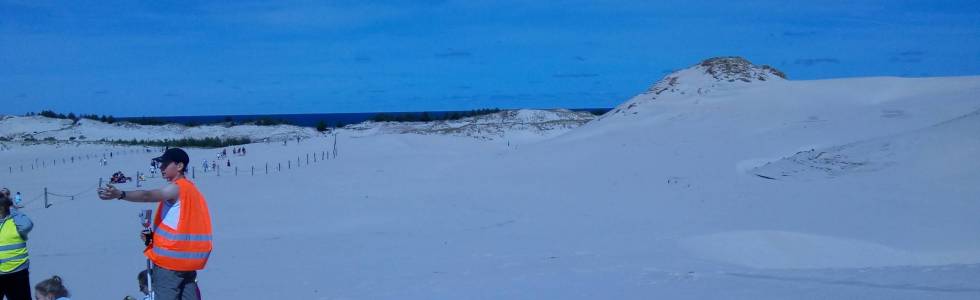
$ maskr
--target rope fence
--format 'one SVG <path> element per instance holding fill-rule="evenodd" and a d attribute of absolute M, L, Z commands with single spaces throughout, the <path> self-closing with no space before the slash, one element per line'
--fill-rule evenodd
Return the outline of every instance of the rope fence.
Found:
<path fill-rule="evenodd" d="M 43 192 L 27 200 L 23 201 L 19 204 L 20 209 L 31 210 L 34 208 L 32 204 L 36 203 L 40 200 L 43 200 L 42 205 L 43 208 L 49 208 L 57 202 L 52 200 L 52 198 L 56 198 L 67 199 L 71 201 L 78 197 L 88 194 L 92 194 L 101 184 L 95 185 L 83 189 L 73 193 L 57 193 L 51 192 L 46 186 L 43 190 Z"/>
<path fill-rule="evenodd" d="M 70 194 L 66 194 L 54 193 L 48 191 L 48 188 L 44 188 L 44 207 L 47 208 L 51 207 L 54 204 L 49 200 L 49 196 L 53 197 L 57 197 L 66 198 L 70 200 L 75 200 L 75 198 L 84 194 L 90 194 L 94 191 L 101 186 L 101 179 L 100 184 L 92 186 L 75 193 Z"/>
<path fill-rule="evenodd" d="M 59 161 L 61 165 L 71 164 L 92 159 L 107 159 L 114 158 L 114 156 L 143 152 L 138 149 L 126 149 L 128 150 L 116 151 L 111 151 L 97 154 L 91 153 L 74 155 L 67 157 L 51 159 L 45 159 L 35 158 L 34 161 L 28 164 L 8 165 L 8 174 L 12 174 L 16 172 L 24 172 L 34 170 L 39 170 L 45 168 L 59 166 Z"/>
<path fill-rule="evenodd" d="M 23 208 L 42 199 L 43 199 L 43 208 L 49 208 L 59 201 L 52 201 L 53 198 L 69 199 L 67 200 L 72 201 L 78 197 L 86 195 L 95 195 L 92 193 L 104 184 L 103 178 L 100 177 L 98 184 L 93 185 L 76 192 L 70 193 L 60 193 L 50 191 L 46 186 L 42 193 L 28 200 L 20 202 L 20 206 Z M 326 151 L 320 151 L 320 153 L 310 153 L 303 156 L 297 156 L 296 160 L 295 167 L 308 166 L 329 160 L 332 155 Z M 141 182 L 145 180 L 144 173 L 137 171 L 137 177 L 133 179 L 136 183 L 136 187 L 141 187 Z M 214 176 L 221 176 L 221 167 L 219 166 L 210 171 Z M 276 165 L 276 172 L 280 173 L 284 171 L 281 162 Z M 196 178 L 196 167 L 191 167 L 191 179 Z M 255 167 L 253 164 L 249 169 L 250 176 L 255 176 Z M 286 170 L 292 169 L 293 164 L 293 160 L 288 160 Z M 235 165 L 233 176 L 239 176 L 239 168 Z M 265 174 L 269 174 L 268 163 L 265 163 Z M 305 156 L 305 165 L 303 159 Z"/>
<path fill-rule="evenodd" d="M 203 166 L 190 166 L 187 175 L 192 179 L 196 179 L 197 175 L 221 177 L 222 173 L 234 176 L 254 176 L 257 174 L 262 174 L 279 173 L 296 168 L 308 166 L 328 161 L 332 157 L 336 160 L 336 152 L 325 151 L 307 153 L 297 156 L 295 160 L 291 159 L 283 161 L 267 162 L 258 165 L 254 164 L 249 164 L 244 168 L 238 168 L 241 166 L 237 165 L 229 167 L 227 163 L 216 163 L 207 167 Z"/>
<path fill-rule="evenodd" d="M 57 201 L 53 201 L 52 198 L 67 199 L 71 201 L 78 197 L 85 195 L 94 195 L 94 191 L 105 184 L 101 176 L 98 183 L 76 192 L 63 193 L 49 191 L 48 187 L 44 188 L 43 193 L 20 203 L 20 207 L 24 208 L 43 199 L 43 208 L 51 208 Z M 290 159 L 285 161 L 285 170 L 290 170 L 294 167 L 299 168 L 324 162 L 338 157 L 336 135 L 331 150 L 323 150 L 296 156 L 296 160 Z M 283 173 L 283 160 L 272 163 L 266 162 L 258 168 L 260 175 L 267 175 L 271 173 Z M 255 176 L 257 169 L 255 164 L 251 164 L 248 169 L 240 171 L 239 166 L 235 165 L 233 169 L 225 170 L 226 174 L 236 177 L 242 175 Z M 205 166 L 202 176 L 212 175 L 217 177 L 221 176 L 222 168 L 227 166 L 228 162 L 223 166 L 214 161 L 211 166 Z M 150 173 L 137 170 L 135 178 L 125 177 L 135 181 L 137 187 L 141 187 L 146 178 L 143 176 L 148 174 L 152 177 L 160 173 L 158 169 Z M 62 164 L 70 163 L 102 157 L 96 155 L 86 154 L 84 158 L 80 155 L 62 159 Z M 130 149 L 125 151 L 109 152 L 109 158 L 115 155 L 128 154 L 144 151 L 139 149 Z M 197 179 L 197 166 L 191 166 L 188 175 L 193 179 Z M 46 161 L 41 161 L 40 168 L 47 167 Z M 13 174 L 14 170 L 11 166 L 7 170 Z M 51 166 L 56 164 L 58 160 L 53 160 Z M 32 169 L 38 164 L 31 164 Z M 113 182 L 108 183 L 118 184 L 120 182 Z M 24 210 L 34 209 L 32 207 Z"/>

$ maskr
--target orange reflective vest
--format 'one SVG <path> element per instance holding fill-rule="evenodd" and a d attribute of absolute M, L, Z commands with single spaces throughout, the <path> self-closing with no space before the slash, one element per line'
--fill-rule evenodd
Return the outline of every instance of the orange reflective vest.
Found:
<path fill-rule="evenodd" d="M 163 201 L 159 204 L 154 221 L 153 243 L 145 249 L 144 254 L 156 265 L 169 270 L 180 271 L 189 271 L 200 270 L 204 268 L 212 250 L 212 232 L 211 221 L 206 201 L 191 181 L 181 178 L 174 182 L 179 187 L 180 214 L 177 229 L 162 223 Z"/>

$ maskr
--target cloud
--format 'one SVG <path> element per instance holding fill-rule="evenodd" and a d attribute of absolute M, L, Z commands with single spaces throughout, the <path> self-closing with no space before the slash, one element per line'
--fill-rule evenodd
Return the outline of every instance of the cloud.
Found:
<path fill-rule="evenodd" d="M 487 99 L 493 101 L 508 101 L 521 100 L 530 99 L 534 96 L 530 94 L 521 93 L 516 94 L 493 94 L 488 96 Z"/>
<path fill-rule="evenodd" d="M 918 63 L 922 61 L 922 59 L 917 57 L 891 57 L 889 61 L 893 63 Z"/>
<path fill-rule="evenodd" d="M 816 35 L 816 31 L 785 31 L 781 34 L 786 37 L 808 37 Z"/>
<path fill-rule="evenodd" d="M 440 58 L 463 58 L 472 56 L 472 53 L 467 51 L 453 50 L 451 49 L 447 51 L 434 54 L 435 57 Z"/>
<path fill-rule="evenodd" d="M 898 55 L 901 56 L 921 56 L 925 54 L 926 53 L 922 51 L 912 50 L 907 50 L 909 51 L 904 51 L 899 53 Z"/>
<path fill-rule="evenodd" d="M 909 50 L 898 53 L 897 56 L 893 56 L 888 60 L 893 63 L 917 63 L 921 62 L 923 57 L 926 53 L 924 51 L 914 50 Z"/>
<path fill-rule="evenodd" d="M 129 4 L 141 8 L 148 13 L 162 15 L 185 15 L 189 14 L 200 13 L 203 6 L 203 4 L 198 1 L 186 0 L 180 0 L 178 1 L 143 1 L 136 3 Z"/>
<path fill-rule="evenodd" d="M 819 64 L 837 64 L 841 62 L 835 58 L 809 58 L 805 59 L 796 59 L 793 64 L 808 66 Z"/>
<path fill-rule="evenodd" d="M 273 28 L 308 31 L 313 30 L 338 30 L 359 28 L 398 18 L 412 12 L 403 6 L 389 3 L 333 2 L 314 2 L 292 1 L 268 2 L 253 2 L 243 1 L 239 2 L 207 4 L 202 7 L 204 14 L 221 23 L 252 25 L 261 28 Z"/>
<path fill-rule="evenodd" d="M 354 61 L 360 63 L 370 63 L 372 60 L 372 58 L 366 55 L 358 55 L 354 57 Z"/>
<path fill-rule="evenodd" d="M 597 77 L 600 75 L 593 73 L 560 73 L 556 74 L 553 74 L 552 77 L 557 78 L 590 78 Z"/>
<path fill-rule="evenodd" d="M 474 95 L 469 96 L 465 95 L 458 95 L 454 94 L 452 95 L 444 96 L 443 99 L 446 100 L 468 100 L 478 97 Z"/>
<path fill-rule="evenodd" d="M 355 95 L 371 95 L 384 94 L 390 92 L 386 89 L 360 89 L 355 91 L 354 92 Z"/>

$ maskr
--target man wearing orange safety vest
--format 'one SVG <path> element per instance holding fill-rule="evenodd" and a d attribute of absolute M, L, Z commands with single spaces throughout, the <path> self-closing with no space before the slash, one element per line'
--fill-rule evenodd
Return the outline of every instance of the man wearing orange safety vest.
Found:
<path fill-rule="evenodd" d="M 153 223 L 154 229 L 151 242 L 144 252 L 154 265 L 151 275 L 153 281 L 152 292 L 155 296 L 154 300 L 187 299 L 200 300 L 200 295 L 196 280 L 196 271 L 204 269 L 212 249 L 212 227 L 207 204 L 205 199 L 192 182 L 185 178 L 184 172 L 189 165 L 189 156 L 180 148 L 169 148 L 162 156 L 152 159 L 159 163 L 162 175 L 171 183 L 161 188 L 154 190 L 145 190 L 121 191 L 110 185 L 99 190 L 99 197 L 104 200 L 118 199 L 134 202 L 160 202 Z"/>

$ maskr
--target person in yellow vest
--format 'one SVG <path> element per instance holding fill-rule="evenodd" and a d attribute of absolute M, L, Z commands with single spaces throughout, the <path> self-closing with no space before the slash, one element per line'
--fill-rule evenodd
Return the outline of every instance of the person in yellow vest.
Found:
<path fill-rule="evenodd" d="M 31 290 L 29 278 L 29 259 L 27 245 L 28 233 L 33 229 L 33 223 L 26 215 L 13 208 L 13 201 L 5 194 L 0 193 L 0 299 L 17 300 L 21 299 L 26 300 L 31 300 Z"/>
<path fill-rule="evenodd" d="M 152 159 L 158 162 L 163 176 L 169 183 L 161 189 L 121 191 L 110 184 L 98 191 L 100 198 L 104 200 L 118 199 L 133 202 L 159 202 L 153 225 L 151 240 L 144 253 L 154 265 L 150 275 L 152 281 L 151 292 L 157 300 L 182 299 L 180 300 L 201 299 L 196 280 L 197 271 L 204 269 L 212 250 L 212 229 L 210 216 L 206 200 L 193 183 L 185 177 L 184 173 L 189 165 L 189 156 L 180 148 L 169 148 L 162 156 Z"/>

